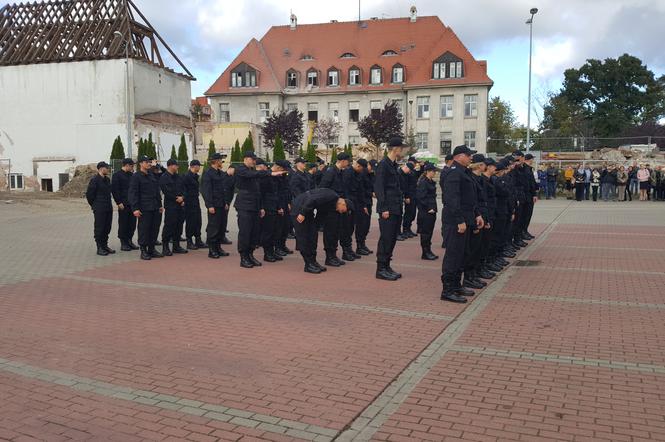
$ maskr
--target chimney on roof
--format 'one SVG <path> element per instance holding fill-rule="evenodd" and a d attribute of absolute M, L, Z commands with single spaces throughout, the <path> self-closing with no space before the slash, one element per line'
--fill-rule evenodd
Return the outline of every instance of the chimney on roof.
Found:
<path fill-rule="evenodd" d="M 410 8 L 410 22 L 415 23 L 417 19 L 417 9 L 415 5 Z"/>
<path fill-rule="evenodd" d="M 290 20 L 290 28 L 291 30 L 295 30 L 297 26 L 297 18 L 295 14 L 291 13 Z"/>

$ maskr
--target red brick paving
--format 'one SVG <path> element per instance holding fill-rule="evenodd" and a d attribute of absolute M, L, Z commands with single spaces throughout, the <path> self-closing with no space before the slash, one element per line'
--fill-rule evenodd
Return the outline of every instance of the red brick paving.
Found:
<path fill-rule="evenodd" d="M 600 248 L 592 249 L 575 249 L 545 246 L 541 246 L 531 254 L 530 259 L 535 260 L 546 261 L 546 266 L 572 268 L 583 268 L 613 271 L 663 272 L 665 268 L 663 264 L 663 252 L 659 250 L 642 250 L 638 251 L 628 248 L 624 250 L 609 250 Z"/>
<path fill-rule="evenodd" d="M 375 440 L 398 441 L 428 440 L 433 441 L 463 440 L 486 441 L 509 440 L 538 441 L 542 440 L 611 441 L 665 440 L 665 383 L 662 375 L 650 375 L 617 370 L 506 358 L 455 353 L 449 353 L 416 388 L 406 401 L 375 435 Z"/>

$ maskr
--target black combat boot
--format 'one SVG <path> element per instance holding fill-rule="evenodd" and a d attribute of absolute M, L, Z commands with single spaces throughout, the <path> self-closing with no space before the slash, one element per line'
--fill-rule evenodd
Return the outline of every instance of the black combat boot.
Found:
<path fill-rule="evenodd" d="M 131 239 L 128 242 L 129 247 L 133 250 L 139 250 L 140 248 L 140 247 L 133 243 Z"/>
<path fill-rule="evenodd" d="M 149 252 L 147 247 L 143 246 L 140 247 L 141 253 L 140 258 L 143 260 L 151 260 L 152 257 L 151 256 Z"/>
<path fill-rule="evenodd" d="M 225 257 L 230 256 L 230 253 L 222 249 L 220 243 L 216 243 L 215 245 L 217 253 L 221 256 L 219 257 Z"/>
<path fill-rule="evenodd" d="M 163 241 L 162 250 L 162 254 L 165 256 L 172 256 L 173 254 L 171 250 L 169 245 L 169 241 L 165 240 Z"/>
<path fill-rule="evenodd" d="M 218 259 L 220 258 L 220 254 L 218 252 L 217 248 L 215 244 L 211 242 L 209 245 L 209 250 L 208 257 L 212 259 Z"/>
<path fill-rule="evenodd" d="M 369 251 L 364 247 L 363 243 L 358 243 L 356 249 L 356 254 L 362 256 L 366 256 L 370 255 Z"/>
<path fill-rule="evenodd" d="M 252 268 L 255 266 L 249 258 L 248 254 L 242 254 L 241 257 L 240 266 L 243 268 Z"/>
<path fill-rule="evenodd" d="M 496 275 L 496 274 L 484 268 L 482 268 L 476 272 L 476 276 L 481 279 L 488 279 L 486 280 L 492 279 L 497 276 Z"/>
<path fill-rule="evenodd" d="M 191 238 L 188 238 L 187 241 L 187 246 L 186 246 L 188 250 L 198 250 L 198 248 L 194 242 Z"/>
<path fill-rule="evenodd" d="M 402 278 L 402 274 L 395 271 L 390 265 L 390 263 L 389 262 L 386 266 L 387 271 L 391 273 L 398 279 Z"/>
<path fill-rule="evenodd" d="M 439 257 L 433 253 L 429 247 L 427 248 L 423 248 L 422 251 L 421 259 L 423 260 L 432 261 L 437 260 Z"/>
<path fill-rule="evenodd" d="M 264 247 L 264 256 L 263 260 L 266 262 L 272 263 L 277 262 L 277 260 L 274 254 L 274 249 L 270 247 Z"/>
<path fill-rule="evenodd" d="M 222 245 L 231 245 L 232 243 L 227 237 L 225 234 L 221 242 Z"/>
<path fill-rule="evenodd" d="M 174 254 L 184 254 L 188 253 L 188 251 L 180 246 L 180 241 L 175 240 L 174 242 L 173 240 L 173 248 L 172 250 Z"/>
<path fill-rule="evenodd" d="M 326 272 L 327 270 L 328 269 L 324 266 L 318 263 L 315 256 L 311 258 L 311 262 L 314 266 L 318 267 L 321 272 Z"/>
<path fill-rule="evenodd" d="M 132 249 L 127 240 L 121 240 L 121 246 L 120 250 L 123 251 L 132 251 Z"/>
<path fill-rule="evenodd" d="M 148 250 L 152 258 L 162 258 L 165 256 L 154 248 L 156 247 L 154 246 L 152 246 L 148 248 Z"/>
<path fill-rule="evenodd" d="M 107 250 L 105 249 L 103 245 L 98 243 L 97 246 L 97 255 L 102 256 L 106 256 L 109 254 Z"/>
<path fill-rule="evenodd" d="M 248 257 L 253 266 L 258 267 L 262 266 L 262 263 L 259 261 L 254 257 L 252 252 L 251 251 L 248 255 Z"/>
<path fill-rule="evenodd" d="M 305 263 L 304 268 L 304 272 L 306 273 L 315 274 L 319 274 L 322 272 L 320 268 L 312 263 L 310 259 Z"/>
<path fill-rule="evenodd" d="M 202 241 L 201 237 L 196 237 L 195 242 L 196 247 L 199 248 L 199 249 L 208 247 L 208 244 Z"/>
<path fill-rule="evenodd" d="M 342 258 L 342 260 L 351 262 L 356 260 L 354 259 L 356 259 L 354 254 L 348 249 L 343 249 Z"/>
<path fill-rule="evenodd" d="M 109 255 L 110 254 L 115 254 L 116 252 L 115 250 L 110 248 L 108 245 L 108 243 L 105 243 L 103 246 L 103 247 Z"/>
<path fill-rule="evenodd" d="M 339 267 L 346 264 L 345 263 L 345 262 L 338 259 L 336 255 L 333 253 L 326 253 L 326 256 L 325 265 L 333 267 Z"/>
<path fill-rule="evenodd" d="M 280 248 L 276 247 L 274 250 L 274 255 L 282 258 L 287 256 L 288 255 L 285 251 Z"/>
<path fill-rule="evenodd" d="M 375 277 L 377 279 L 389 281 L 396 281 L 399 279 L 396 275 L 389 271 L 387 265 L 383 264 L 377 264 L 377 268 Z"/>

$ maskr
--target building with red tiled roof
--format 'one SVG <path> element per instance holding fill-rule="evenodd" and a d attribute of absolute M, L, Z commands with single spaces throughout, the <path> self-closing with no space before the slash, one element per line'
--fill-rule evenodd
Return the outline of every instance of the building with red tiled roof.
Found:
<path fill-rule="evenodd" d="M 192 119 L 196 122 L 206 122 L 211 120 L 212 116 L 212 109 L 210 105 L 207 97 L 203 96 L 191 100 L 191 105 L 190 112 L 191 110 Z"/>
<path fill-rule="evenodd" d="M 448 152 L 451 146 L 466 143 L 481 151 L 485 151 L 488 93 L 493 83 L 487 74 L 487 62 L 475 59 L 453 31 L 436 16 L 418 17 L 413 7 L 410 17 L 390 19 L 374 19 L 358 22 L 339 22 L 299 25 L 294 15 L 289 25 L 272 27 L 260 40 L 252 39 L 206 92 L 219 123 L 247 123 L 258 126 L 271 112 L 283 109 L 300 109 L 309 122 L 327 117 L 339 120 L 343 127 L 337 143 L 357 145 L 364 142 L 357 129 L 357 121 L 392 100 L 400 105 L 405 121 L 404 133 L 413 139 L 419 149 L 442 155 Z M 306 131 L 306 136 L 311 137 L 311 131 Z"/>

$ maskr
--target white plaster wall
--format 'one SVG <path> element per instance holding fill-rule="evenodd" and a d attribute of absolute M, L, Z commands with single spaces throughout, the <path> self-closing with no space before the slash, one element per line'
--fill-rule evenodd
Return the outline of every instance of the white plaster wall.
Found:
<path fill-rule="evenodd" d="M 189 118 L 191 101 L 191 85 L 190 81 L 176 74 L 144 62 L 132 59 L 132 75 L 134 102 L 134 113 L 138 115 L 155 112 L 162 111 L 184 116 Z"/>

